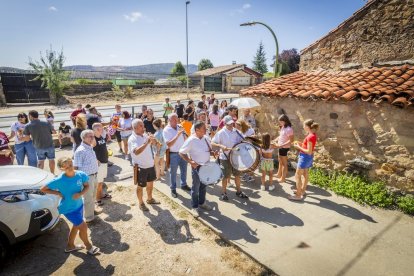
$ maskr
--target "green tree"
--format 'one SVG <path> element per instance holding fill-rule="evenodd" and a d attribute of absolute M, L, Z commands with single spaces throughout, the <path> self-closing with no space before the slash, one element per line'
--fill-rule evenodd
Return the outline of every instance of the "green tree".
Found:
<path fill-rule="evenodd" d="M 253 63 L 253 69 L 263 74 L 264 73 L 268 72 L 267 66 L 266 63 L 266 56 L 265 58 L 266 53 L 265 53 L 263 44 L 264 43 L 260 42 L 259 47 L 254 58 Z"/>
<path fill-rule="evenodd" d="M 214 67 L 212 63 L 209 59 L 201 59 L 198 65 L 198 71 L 199 71 L 207 69 L 212 68 Z"/>
<path fill-rule="evenodd" d="M 282 67 L 282 71 L 281 75 L 287 74 L 295 72 L 299 70 L 300 58 L 300 54 L 299 54 L 297 49 L 293 48 L 292 49 L 284 50 L 279 55 L 279 62 L 283 64 Z M 273 56 L 273 63 L 275 59 L 275 56 Z"/>
<path fill-rule="evenodd" d="M 29 64 L 38 75 L 34 80 L 42 80 L 42 87 L 46 87 L 55 96 L 56 100 L 63 95 L 63 90 L 65 87 L 65 82 L 69 76 L 69 72 L 64 71 L 63 66 L 65 59 L 63 52 L 63 49 L 58 53 L 52 50 L 50 46 L 50 50 L 46 50 L 46 55 L 44 56 L 40 52 L 40 61 L 33 61 L 29 56 Z"/>
<path fill-rule="evenodd" d="M 184 75 L 186 74 L 186 71 L 183 65 L 179 60 L 178 63 L 177 61 L 171 71 L 171 74 L 170 74 L 172 77 Z"/>

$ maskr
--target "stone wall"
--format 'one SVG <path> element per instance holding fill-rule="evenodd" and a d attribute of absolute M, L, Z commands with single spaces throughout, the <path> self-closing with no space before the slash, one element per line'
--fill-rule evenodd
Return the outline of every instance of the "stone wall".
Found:
<path fill-rule="evenodd" d="M 242 70 L 240 70 L 235 72 L 230 75 L 225 75 L 225 77 L 223 78 L 225 81 L 225 88 L 224 92 L 229 92 L 227 93 L 234 92 L 238 92 L 243 89 L 247 88 L 249 86 L 232 85 L 232 77 L 250 77 L 250 86 L 256 84 L 257 82 L 255 77 L 254 76 L 247 73 Z"/>
<path fill-rule="evenodd" d="M 367 7 L 356 13 L 354 17 L 349 20 L 344 22 L 343 25 L 301 52 L 300 70 L 307 71 L 318 69 L 332 69 L 337 70 L 342 68 L 357 67 L 366 67 L 391 61 L 414 60 L 414 0 L 374 0 L 367 3 Z"/>
<path fill-rule="evenodd" d="M 410 109 L 400 109 L 392 106 L 387 103 L 376 105 L 372 103 L 357 101 L 342 103 L 336 103 L 320 101 L 311 102 L 292 98 L 280 98 L 258 97 L 256 98 L 261 104 L 261 108 L 255 116 L 261 132 L 270 132 L 275 138 L 278 132 L 277 119 L 279 115 L 285 113 L 292 121 L 295 139 L 300 141 L 304 138 L 303 121 L 310 117 L 320 124 L 315 160 L 317 166 L 333 170 L 344 170 L 347 166 L 347 162 L 358 158 L 372 163 L 372 167 L 365 172 L 372 179 L 384 179 L 390 186 L 414 193 L 414 130 L 412 126 L 414 121 L 414 111 Z M 290 158 L 295 158 L 293 151 Z"/>

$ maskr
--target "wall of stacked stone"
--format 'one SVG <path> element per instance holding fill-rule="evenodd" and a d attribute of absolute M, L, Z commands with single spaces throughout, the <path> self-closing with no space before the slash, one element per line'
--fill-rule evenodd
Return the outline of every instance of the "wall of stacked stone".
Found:
<path fill-rule="evenodd" d="M 319 101 L 312 102 L 291 98 L 280 98 L 259 97 L 255 98 L 262 104 L 255 116 L 261 132 L 269 132 L 276 138 L 278 134 L 277 118 L 284 113 L 289 116 L 293 125 L 295 140 L 302 141 L 305 136 L 303 129 L 303 121 L 310 117 L 320 124 L 315 160 L 316 166 L 332 170 L 345 170 L 348 161 L 359 159 L 373 163 L 372 167 L 365 172 L 370 179 L 382 179 L 390 186 L 409 192 L 414 192 L 414 130 L 412 126 L 414 121 L 414 109 L 400 109 L 386 103 L 378 105 L 372 103 L 357 101 L 343 103 Z M 296 156 L 292 150 L 290 156 L 291 160 Z"/>
<path fill-rule="evenodd" d="M 318 69 L 330 69 L 337 70 L 341 68 L 341 65 L 346 64 L 350 66 L 359 64 L 363 67 L 368 67 L 378 62 L 410 60 L 414 59 L 414 0 L 376 0 L 371 6 L 352 19 L 337 30 L 308 48 L 304 49 L 301 55 L 300 66 L 300 70 L 307 71 Z"/>

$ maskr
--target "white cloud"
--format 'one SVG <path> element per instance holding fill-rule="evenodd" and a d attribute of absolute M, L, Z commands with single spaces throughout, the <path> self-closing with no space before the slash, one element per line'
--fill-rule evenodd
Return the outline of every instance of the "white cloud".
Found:
<path fill-rule="evenodd" d="M 134 22 L 143 17 L 142 13 L 138 12 L 133 12 L 128 15 L 123 15 L 125 19 L 133 23 Z"/>
<path fill-rule="evenodd" d="M 59 10 L 55 7 L 54 6 L 51 6 L 47 9 L 50 11 L 52 11 L 55 12 Z"/>
<path fill-rule="evenodd" d="M 248 9 L 252 6 L 248 3 L 247 3 L 243 5 L 242 8 L 244 10 Z"/>
<path fill-rule="evenodd" d="M 231 16 L 233 16 L 237 14 L 242 14 L 247 10 L 251 8 L 251 4 L 247 3 L 243 4 L 241 8 L 234 10 L 233 9 L 230 13 Z"/>

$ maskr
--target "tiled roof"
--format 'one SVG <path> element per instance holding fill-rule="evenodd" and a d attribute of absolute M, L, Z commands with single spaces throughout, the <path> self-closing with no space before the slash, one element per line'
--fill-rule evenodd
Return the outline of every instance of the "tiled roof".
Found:
<path fill-rule="evenodd" d="M 247 67 L 243 67 L 245 68 L 236 68 L 226 72 L 223 74 L 229 75 L 238 71 L 242 70 L 248 74 L 253 75 L 257 77 L 261 77 L 264 75 L 262 74 L 261 73 Z"/>
<path fill-rule="evenodd" d="M 253 96 L 294 97 L 313 100 L 338 100 L 349 101 L 359 99 L 366 101 L 371 101 L 377 103 L 386 102 L 399 107 L 405 107 L 409 106 L 414 107 L 414 66 L 406 65 L 401 66 L 372 68 L 344 71 L 331 71 L 323 70 L 307 72 L 300 71 L 277 78 L 272 79 L 261 84 L 243 90 L 239 93 L 244 96 Z"/>
<path fill-rule="evenodd" d="M 194 76 L 208 76 L 222 73 L 238 68 L 243 68 L 246 66 L 243 64 L 234 64 L 232 65 L 219 66 L 217 67 L 211 68 L 195 72 L 193 75 Z"/>

